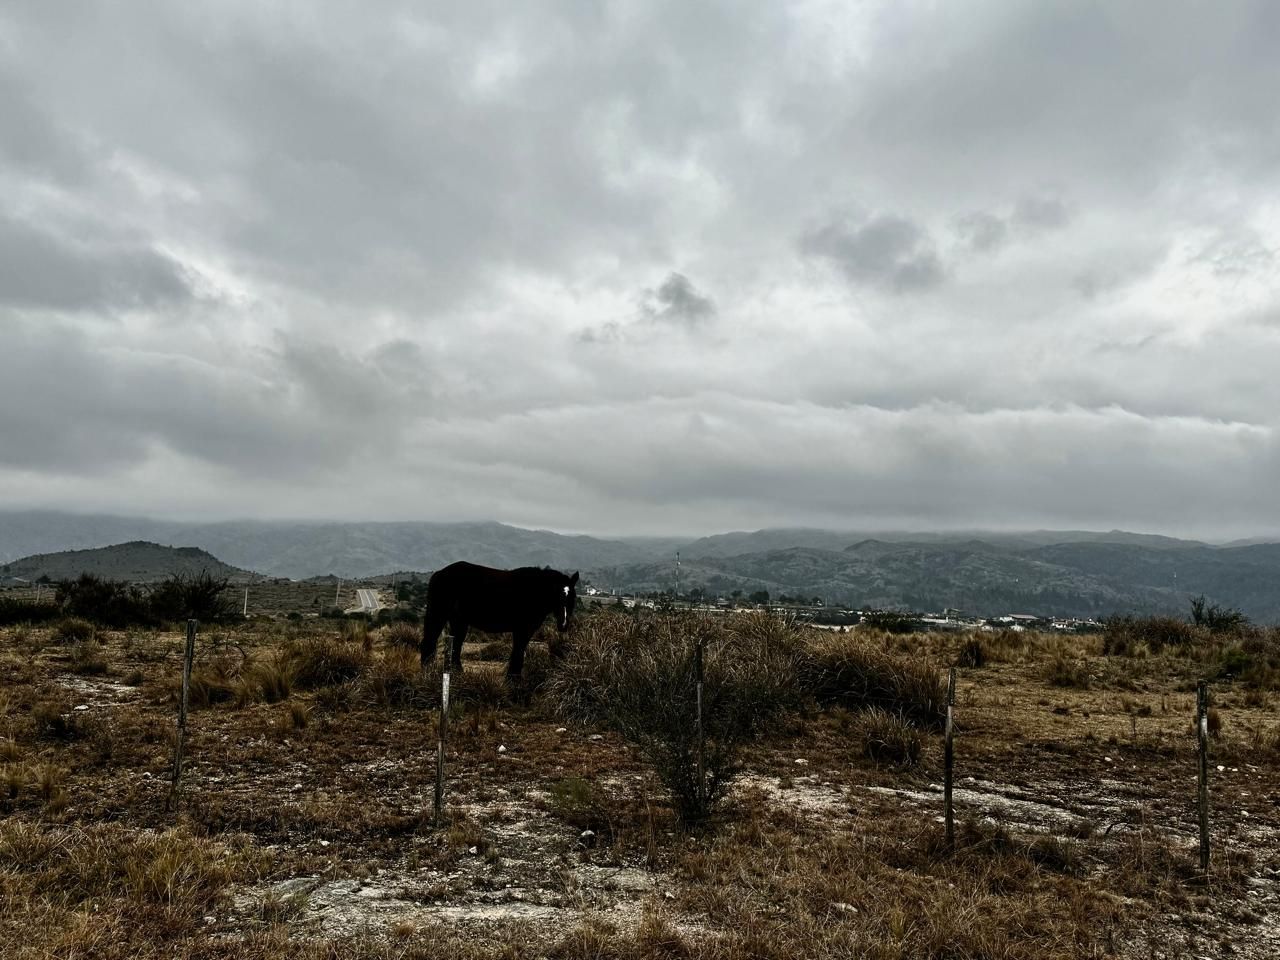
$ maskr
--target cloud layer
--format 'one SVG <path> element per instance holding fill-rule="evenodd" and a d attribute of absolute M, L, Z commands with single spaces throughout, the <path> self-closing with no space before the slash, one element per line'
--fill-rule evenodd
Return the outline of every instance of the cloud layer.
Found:
<path fill-rule="evenodd" d="M 6 4 L 0 17 L 0 499 L 6 504 L 209 517 L 482 518 L 592 532 L 687 532 L 806 523 L 846 526 L 1129 526 L 1214 537 L 1280 532 L 1280 379 L 1280 128 L 1273 122 L 1280 16 L 1274 4 L 1166 5 L 840 3 L 326 4 L 322 12 L 291 4 Z"/>

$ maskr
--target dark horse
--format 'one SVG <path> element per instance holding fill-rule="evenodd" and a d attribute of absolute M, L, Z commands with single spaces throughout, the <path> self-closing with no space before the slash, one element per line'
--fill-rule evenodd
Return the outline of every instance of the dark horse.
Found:
<path fill-rule="evenodd" d="M 453 639 L 452 662 L 461 671 L 461 649 L 469 627 L 496 633 L 512 633 L 513 645 L 507 672 L 508 679 L 513 681 L 521 675 L 526 648 L 532 636 L 550 614 L 560 631 L 566 631 L 576 606 L 577 571 L 570 576 L 548 568 L 525 567 L 512 570 L 495 569 L 459 560 L 439 570 L 429 578 L 421 655 L 422 664 L 426 666 L 434 657 L 439 636 L 446 623 Z"/>

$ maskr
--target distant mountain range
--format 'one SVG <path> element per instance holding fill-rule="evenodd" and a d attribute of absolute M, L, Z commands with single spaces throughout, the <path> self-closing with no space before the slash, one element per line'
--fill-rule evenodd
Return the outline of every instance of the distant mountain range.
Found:
<path fill-rule="evenodd" d="M 701 588 L 712 595 L 768 590 L 771 595 L 818 596 L 830 604 L 924 610 L 955 608 L 974 614 L 1029 613 L 1086 616 L 1123 612 L 1186 612 L 1188 596 L 1204 594 L 1261 622 L 1280 622 L 1280 543 L 1249 541 L 1223 546 L 1146 534 L 1076 531 L 863 534 L 811 529 L 774 529 L 697 538 L 605 539 L 528 530 L 495 523 L 245 523 L 187 524 L 141 519 L 30 512 L 0 514 L 0 564 L 26 556 L 140 540 L 198 548 L 229 565 L 233 577 L 245 570 L 294 578 L 330 574 L 352 579 L 405 570 L 430 571 L 460 558 L 500 567 L 541 564 L 580 572 L 596 586 L 623 592 L 670 590 L 675 584 L 675 551 L 680 551 L 682 589 Z M 90 557 L 63 553 L 58 569 L 70 570 Z M 116 557 L 107 565 L 120 570 L 135 562 Z"/>

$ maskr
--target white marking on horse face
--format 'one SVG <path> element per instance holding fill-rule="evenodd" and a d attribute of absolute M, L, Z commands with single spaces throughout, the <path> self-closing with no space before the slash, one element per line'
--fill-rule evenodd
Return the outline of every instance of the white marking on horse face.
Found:
<path fill-rule="evenodd" d="M 566 597 L 568 596 L 570 591 L 570 587 L 568 586 L 564 586 L 563 589 L 564 594 Z"/>

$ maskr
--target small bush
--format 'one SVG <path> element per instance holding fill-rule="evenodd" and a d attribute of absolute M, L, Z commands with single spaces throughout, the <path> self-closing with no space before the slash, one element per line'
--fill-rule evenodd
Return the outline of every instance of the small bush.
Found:
<path fill-rule="evenodd" d="M 46 603 L 5 597 L 0 599 L 0 626 L 8 626 L 22 624 L 36 624 L 48 622 L 61 616 L 61 609 L 54 603 Z"/>
<path fill-rule="evenodd" d="M 926 662 L 894 655 L 876 647 L 856 633 L 836 634 L 825 632 L 803 645 L 798 652 L 798 677 L 800 686 L 823 704 L 839 704 L 853 709 L 877 707 L 898 715 L 910 722 L 929 729 L 941 729 L 945 719 L 945 687 L 940 671 Z"/>
<path fill-rule="evenodd" d="M 612 726 L 640 748 L 672 795 L 678 817 L 687 824 L 706 820 L 739 769 L 739 752 L 746 742 L 763 733 L 769 718 L 796 701 L 790 657 L 793 639 L 782 649 L 763 649 L 759 634 L 741 621 L 729 623 L 695 615 L 655 615 L 636 620 L 611 613 L 581 619 L 573 646 L 545 686 L 545 697 L 563 716 Z M 704 653 L 703 724 L 705 735 L 703 777 L 698 772 L 696 720 L 696 651 L 700 644 Z"/>
<path fill-rule="evenodd" d="M 228 578 L 217 578 L 203 571 L 195 576 L 174 575 L 152 588 L 147 598 L 152 618 L 164 622 L 175 622 L 194 618 L 203 623 L 217 623 L 237 618 L 238 614 L 234 598 L 229 590 Z"/>
<path fill-rule="evenodd" d="M 1060 654 L 1049 665 L 1046 672 L 1046 680 L 1053 686 L 1068 688 L 1089 689 L 1091 682 L 1091 676 L 1086 662 L 1071 659 Z"/>
<path fill-rule="evenodd" d="M 439 682 L 437 675 L 434 694 L 430 682 L 430 675 L 420 670 L 418 652 L 404 647 L 391 647 L 383 652 L 382 656 L 371 658 L 360 681 L 360 688 L 376 705 L 384 707 L 411 705 L 423 707 L 438 702 Z"/>
<path fill-rule="evenodd" d="M 854 734 L 861 746 L 862 754 L 877 763 L 900 769 L 906 769 L 916 766 L 920 759 L 923 743 L 919 730 L 901 716 L 879 708 L 874 707 L 859 714 L 854 721 Z"/>
<path fill-rule="evenodd" d="M 219 664 L 197 666 L 192 670 L 188 693 L 188 703 L 191 708 L 206 707 L 232 701 L 236 694 L 236 687 L 225 664 Z M 180 696 L 181 682 L 180 677 L 175 684 L 175 694 Z"/>
<path fill-rule="evenodd" d="M 987 653 L 979 637 L 969 637 L 962 646 L 957 658 L 957 666 L 965 668 L 981 668 L 987 663 Z"/>
<path fill-rule="evenodd" d="M 76 644 L 72 652 L 71 669 L 76 674 L 88 676 L 101 676 L 109 672 L 109 667 L 104 653 L 101 647 L 92 641 L 84 641 Z"/>
<path fill-rule="evenodd" d="M 63 703 L 52 701 L 39 701 L 31 709 L 31 719 L 36 735 L 43 738 L 64 741 L 71 741 L 83 738 L 89 731 L 89 724 L 80 714 L 71 710 Z"/>
<path fill-rule="evenodd" d="M 861 623 L 871 628 L 894 634 L 905 634 L 914 632 L 918 625 L 917 619 L 912 615 L 896 611 L 884 610 L 873 610 L 862 614 Z"/>
<path fill-rule="evenodd" d="M 287 652 L 278 651 L 269 659 L 250 663 L 243 672 L 235 688 L 235 698 L 240 705 L 261 700 L 272 704 L 287 700 L 291 695 L 294 686 L 296 665 Z"/>
<path fill-rule="evenodd" d="M 1247 625 L 1249 620 L 1241 611 L 1221 606 L 1215 603 L 1208 603 L 1204 594 L 1190 599 L 1192 622 L 1197 626 L 1205 627 L 1212 633 L 1232 633 Z"/>
<path fill-rule="evenodd" d="M 53 624 L 52 636 L 55 641 L 62 643 L 81 643 L 93 640 L 96 632 L 93 624 L 87 620 L 79 617 L 65 617 Z"/>
<path fill-rule="evenodd" d="M 379 634 L 385 645 L 393 647 L 399 646 L 418 650 L 422 637 L 422 628 L 416 624 L 403 621 L 395 621 L 379 629 Z"/>
<path fill-rule="evenodd" d="M 85 573 L 75 580 L 60 581 L 56 586 L 55 603 L 64 614 L 85 619 L 99 624 L 118 629 L 137 624 L 150 624 L 154 622 L 148 598 L 139 588 L 124 582 L 106 579 Z"/>
<path fill-rule="evenodd" d="M 301 688 L 312 688 L 340 684 L 357 678 L 369 664 L 369 652 L 365 649 L 363 641 L 368 637 L 364 624 L 351 624 L 360 629 L 352 634 L 352 639 L 339 639 L 327 636 L 309 638 L 290 651 L 296 685 Z"/>
<path fill-rule="evenodd" d="M 1175 617 L 1163 616 L 1135 617 L 1131 615 L 1108 617 L 1103 623 L 1103 654 L 1110 656 L 1132 656 L 1143 647 L 1155 654 L 1167 648 L 1188 649 L 1208 636 L 1206 631 Z"/>

